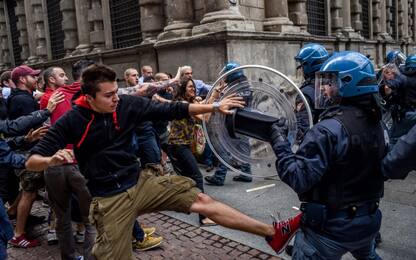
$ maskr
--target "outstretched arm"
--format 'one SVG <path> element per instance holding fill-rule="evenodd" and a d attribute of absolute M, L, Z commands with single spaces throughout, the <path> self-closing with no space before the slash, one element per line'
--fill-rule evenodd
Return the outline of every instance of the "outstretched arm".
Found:
<path fill-rule="evenodd" d="M 409 172 L 416 169 L 416 126 L 414 126 L 408 133 L 407 135 L 401 137 L 390 152 L 386 155 L 382 162 L 382 170 L 383 174 L 386 178 L 395 179 L 402 179 L 406 178 Z"/>

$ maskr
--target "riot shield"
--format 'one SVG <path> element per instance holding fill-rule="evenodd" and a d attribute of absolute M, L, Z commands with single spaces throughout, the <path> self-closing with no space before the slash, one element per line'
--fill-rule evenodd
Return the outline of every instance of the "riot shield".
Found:
<path fill-rule="evenodd" d="M 288 140 L 292 144 L 292 149 L 296 149 L 294 142 L 298 128 L 298 121 L 296 113 L 295 100 L 298 96 L 302 99 L 304 104 L 309 104 L 305 97 L 293 81 L 281 72 L 265 66 L 257 65 L 245 65 L 233 69 L 223 74 L 214 82 L 213 87 L 207 96 L 207 101 L 216 89 L 222 88 L 219 100 L 233 94 L 243 97 L 246 103 L 246 108 L 234 110 L 232 115 L 226 115 L 214 112 L 209 119 L 202 124 L 208 144 L 220 162 L 230 169 L 244 175 L 248 175 L 240 169 L 245 165 L 251 166 L 252 177 L 263 178 L 277 176 L 275 164 L 276 158 L 269 141 L 271 124 L 284 117 L 288 130 Z M 307 113 L 309 127 L 312 127 L 312 116 L 310 107 L 306 105 L 305 109 Z"/>

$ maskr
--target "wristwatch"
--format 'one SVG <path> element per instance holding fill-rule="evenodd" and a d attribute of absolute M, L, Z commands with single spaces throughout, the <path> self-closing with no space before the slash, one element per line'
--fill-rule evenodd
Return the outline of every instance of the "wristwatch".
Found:
<path fill-rule="evenodd" d="M 214 102 L 212 103 L 213 107 L 213 111 L 214 113 L 219 111 L 220 103 L 218 102 Z"/>

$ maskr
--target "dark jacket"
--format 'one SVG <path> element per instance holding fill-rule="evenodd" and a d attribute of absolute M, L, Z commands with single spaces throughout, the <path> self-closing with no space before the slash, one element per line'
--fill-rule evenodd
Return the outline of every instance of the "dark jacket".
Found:
<path fill-rule="evenodd" d="M 277 157 L 276 166 L 279 176 L 283 182 L 287 184 L 300 195 L 311 190 L 325 179 L 325 175 L 332 173 L 336 166 L 349 160 L 349 155 L 354 154 L 350 149 L 355 147 L 350 144 L 356 140 L 350 134 L 347 128 L 336 116 L 340 112 L 334 111 L 333 118 L 327 117 L 322 120 L 311 128 L 306 134 L 297 152 L 293 153 L 288 141 L 273 140 L 272 145 Z M 358 169 L 377 169 L 381 179 L 379 163 L 384 154 L 379 154 L 377 158 L 374 158 L 374 154 L 366 154 L 364 150 L 359 153 L 361 156 L 360 161 L 349 163 L 344 167 L 346 171 L 350 170 L 350 176 L 354 176 L 358 171 L 353 167 L 358 167 Z M 376 148 L 381 151 L 385 150 L 384 138 L 376 137 L 357 137 L 360 141 L 365 139 L 365 142 L 359 143 L 365 145 L 369 142 L 376 142 L 377 146 L 371 144 L 369 148 Z M 381 124 L 374 121 L 371 128 L 382 134 Z M 364 118 L 356 118 L 363 122 L 369 121 Z M 341 112 L 346 109 L 350 109 L 350 107 L 340 108 Z M 359 108 L 356 113 L 362 114 Z M 364 162 L 366 165 L 360 164 Z M 321 116 L 325 115 L 324 112 Z M 364 184 L 360 182 L 360 185 Z"/>
<path fill-rule="evenodd" d="M 30 92 L 16 88 L 11 91 L 11 94 L 7 100 L 7 107 L 9 119 L 15 119 L 23 115 L 26 115 L 30 113 L 39 109 L 39 105 Z"/>
<path fill-rule="evenodd" d="M 74 144 L 74 152 L 81 172 L 88 181 L 87 186 L 93 196 L 109 196 L 123 192 L 137 183 L 139 170 L 139 164 L 137 158 L 133 153 L 132 140 L 136 127 L 142 122 L 157 118 L 164 120 L 180 119 L 189 116 L 188 104 L 178 103 L 160 104 L 152 101 L 147 98 L 121 95 L 116 112 L 103 114 L 92 111 L 86 104 L 84 95 L 77 99 L 76 104 L 73 109 L 60 118 L 51 128 L 43 139 L 32 149 L 31 153 L 46 156 L 50 156 L 60 149 L 64 148 L 68 144 Z"/>
<path fill-rule="evenodd" d="M 383 174 L 386 178 L 395 179 L 405 179 L 409 172 L 416 169 L 416 126 L 413 127 L 406 135 L 401 137 L 390 152 L 385 157 L 382 162 L 382 170 Z"/>
<path fill-rule="evenodd" d="M 35 128 L 47 120 L 51 114 L 49 110 L 38 110 L 31 113 L 27 115 L 19 117 L 14 120 L 0 120 L 0 133 L 6 134 L 9 136 L 15 136 L 24 135 L 28 133 L 30 129 Z"/>

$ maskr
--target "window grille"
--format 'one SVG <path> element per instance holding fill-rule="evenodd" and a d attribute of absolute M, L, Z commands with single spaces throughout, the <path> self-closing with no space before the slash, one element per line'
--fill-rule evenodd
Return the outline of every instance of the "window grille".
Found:
<path fill-rule="evenodd" d="M 110 8 L 111 24 L 112 32 L 113 48 L 115 49 L 127 47 L 139 44 L 141 41 L 140 10 L 139 1 L 135 0 L 110 0 Z"/>
<path fill-rule="evenodd" d="M 15 13 L 16 1 L 14 0 L 7 0 L 6 5 L 9 19 L 9 23 L 10 27 L 12 44 L 13 50 L 14 61 L 16 66 L 21 65 L 22 61 L 21 57 L 22 47 L 19 43 L 19 38 L 20 34 L 18 30 L 17 29 L 17 17 Z"/>
<path fill-rule="evenodd" d="M 306 2 L 306 8 L 308 19 L 307 31 L 313 35 L 318 35 L 325 36 L 326 34 L 326 29 L 325 24 L 326 26 L 325 13 L 325 5 L 323 0 L 309 0 L 307 1 Z"/>
<path fill-rule="evenodd" d="M 62 19 L 63 21 L 62 13 L 60 10 L 60 0 L 47 0 L 47 5 L 48 21 L 50 37 L 51 49 L 53 59 L 59 59 L 63 58 L 65 54 L 64 45 L 64 33 L 62 29 Z"/>
<path fill-rule="evenodd" d="M 391 34 L 392 38 L 397 40 L 398 38 L 396 23 L 397 18 L 396 11 L 396 4 L 397 0 L 392 0 L 390 9 L 391 15 L 392 18 L 390 22 L 391 30 Z"/>
<path fill-rule="evenodd" d="M 366 38 L 370 38 L 369 25 L 369 5 L 368 0 L 360 0 L 360 2 L 362 9 L 361 17 L 362 27 L 361 35 Z"/>

